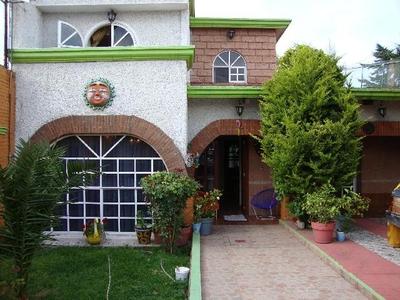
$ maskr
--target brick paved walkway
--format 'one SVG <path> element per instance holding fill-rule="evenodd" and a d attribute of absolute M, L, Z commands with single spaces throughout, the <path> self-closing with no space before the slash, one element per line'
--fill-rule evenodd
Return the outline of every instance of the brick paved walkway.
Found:
<path fill-rule="evenodd" d="M 202 292 L 203 300 L 235 300 L 280 299 L 284 300 L 295 299 L 368 299 L 359 290 L 347 281 L 314 253 L 309 249 L 297 238 L 281 225 L 262 226 L 258 225 L 214 225 L 214 234 L 201 237 L 201 258 Z"/>

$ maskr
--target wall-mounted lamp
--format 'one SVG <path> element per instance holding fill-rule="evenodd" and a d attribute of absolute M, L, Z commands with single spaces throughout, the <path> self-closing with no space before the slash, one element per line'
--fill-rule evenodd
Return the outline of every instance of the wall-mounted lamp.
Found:
<path fill-rule="evenodd" d="M 109 22 L 112 23 L 115 21 L 116 17 L 117 14 L 111 9 L 107 14 Z"/>
<path fill-rule="evenodd" d="M 240 117 L 242 114 L 244 110 L 244 108 L 242 100 L 239 100 L 239 103 L 235 106 L 237 115 Z"/>
<path fill-rule="evenodd" d="M 230 29 L 227 31 L 227 35 L 229 39 L 233 39 L 233 38 L 235 35 L 235 30 L 234 29 Z"/>
<path fill-rule="evenodd" d="M 384 118 L 386 115 L 386 107 L 381 104 L 383 103 L 381 103 L 379 108 L 378 109 L 378 113 Z"/>

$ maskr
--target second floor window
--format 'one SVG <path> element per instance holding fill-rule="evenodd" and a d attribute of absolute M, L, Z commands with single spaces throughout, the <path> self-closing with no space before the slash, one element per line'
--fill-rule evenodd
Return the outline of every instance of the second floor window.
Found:
<path fill-rule="evenodd" d="M 213 65 L 213 69 L 214 83 L 246 83 L 246 64 L 244 58 L 238 53 L 234 51 L 228 50 L 230 51 L 225 51 L 219 54 L 215 59 Z"/>
<path fill-rule="evenodd" d="M 100 28 L 94 32 L 90 39 L 90 47 L 105 47 L 126 46 L 133 46 L 134 42 L 132 37 L 130 33 L 125 29 L 119 25 L 111 24 L 112 25 L 105 26 Z"/>
<path fill-rule="evenodd" d="M 83 45 L 82 38 L 76 29 L 71 25 L 65 22 L 59 21 L 58 24 L 58 47 L 82 47 Z"/>
<path fill-rule="evenodd" d="M 135 43 L 133 36 L 122 26 L 118 24 L 113 23 L 113 24 L 104 26 L 99 28 L 91 35 L 88 46 L 93 47 L 104 47 L 127 46 L 133 46 Z M 82 38 L 76 28 L 69 24 L 60 20 L 58 23 L 58 47 L 83 47 L 84 43 Z"/>

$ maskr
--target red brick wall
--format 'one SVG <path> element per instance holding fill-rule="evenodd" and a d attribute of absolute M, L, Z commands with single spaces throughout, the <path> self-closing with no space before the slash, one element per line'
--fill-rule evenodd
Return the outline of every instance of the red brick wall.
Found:
<path fill-rule="evenodd" d="M 270 168 L 266 164 L 261 161 L 261 156 L 256 153 L 254 144 L 255 140 L 250 137 L 248 145 L 248 162 L 249 166 L 248 179 L 248 198 L 247 198 L 249 210 L 249 214 L 253 215 L 254 213 L 250 203 L 253 196 L 257 193 L 264 189 L 269 188 L 273 186 Z M 276 206 L 274 214 L 276 216 L 278 211 Z M 258 211 L 259 214 L 262 211 Z"/>
<path fill-rule="evenodd" d="M 234 38 L 230 40 L 227 36 L 227 29 L 213 28 L 191 28 L 191 39 L 192 43 L 195 47 L 195 61 L 191 70 L 191 85 L 212 85 L 212 67 L 215 57 L 220 53 L 227 50 L 234 50 L 241 54 L 245 59 L 247 68 L 247 85 L 259 85 L 272 78 L 276 68 L 276 37 L 275 30 L 271 29 L 236 29 Z"/>
<path fill-rule="evenodd" d="M 13 154 L 15 145 L 14 142 L 15 137 L 14 134 L 15 112 L 15 80 L 14 73 L 0 66 L 0 126 L 8 128 L 6 135 L 0 135 L 0 165 L 3 167 L 8 164 L 10 155 Z"/>
<path fill-rule="evenodd" d="M 370 216 L 381 217 L 385 217 L 385 212 L 389 207 L 392 201 L 391 193 L 400 181 L 400 159 L 399 155 L 400 143 L 400 137 L 376 137 L 368 136 L 363 139 L 362 164 L 361 162 L 360 185 L 358 191 L 360 191 L 362 195 L 370 198 L 371 200 L 370 207 L 366 215 Z"/>
<path fill-rule="evenodd" d="M 46 140 L 52 142 L 61 137 L 73 134 L 128 134 L 138 137 L 153 147 L 163 159 L 168 171 L 174 171 L 180 168 L 186 175 L 186 168 L 184 160 L 178 149 L 169 136 L 152 123 L 134 116 L 114 115 L 108 116 L 75 116 L 58 119 L 41 127 L 31 139 L 31 141 Z"/>

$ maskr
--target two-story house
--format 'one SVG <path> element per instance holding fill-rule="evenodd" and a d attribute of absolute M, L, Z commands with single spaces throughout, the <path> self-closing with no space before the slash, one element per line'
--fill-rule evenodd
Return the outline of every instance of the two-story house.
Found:
<path fill-rule="evenodd" d="M 194 1 L 182 0 L 90 1 L 78 2 L 71 0 L 38 0 L 13 5 L 12 21 L 14 34 L 12 40 L 11 63 L 16 74 L 16 139 L 47 140 L 67 148 L 65 160 L 91 159 L 101 166 L 102 175 L 95 184 L 75 193 L 76 203 L 65 205 L 62 211 L 63 224 L 57 231 L 79 231 L 86 218 L 108 217 L 110 232 L 133 232 L 137 210 L 146 209 L 139 180 L 149 174 L 161 170 L 188 172 L 202 182 L 205 189 L 216 187 L 225 190 L 220 209 L 236 209 L 248 215 L 250 197 L 261 189 L 272 185 L 268 167 L 261 163 L 254 140 L 249 134 L 259 134 L 258 102 L 261 84 L 272 77 L 276 67 L 276 43 L 291 21 L 280 20 L 194 19 Z"/>
<path fill-rule="evenodd" d="M 65 160 L 94 160 L 103 172 L 95 184 L 75 193 L 76 202 L 64 205 L 61 212 L 63 225 L 55 230 L 70 232 L 79 231 L 87 218 L 108 217 L 108 232 L 121 233 L 134 231 L 137 210 L 147 210 L 139 182 L 141 178 L 160 170 L 179 171 L 189 174 L 201 182 L 205 191 L 215 187 L 223 190 L 224 195 L 221 200 L 221 213 L 242 213 L 248 217 L 255 215 L 250 208 L 251 198 L 258 192 L 273 185 L 269 168 L 261 161 L 259 145 L 251 135 L 259 135 L 260 121 L 258 105 L 264 82 L 271 79 L 276 69 L 276 44 L 291 22 L 287 19 L 233 19 L 195 18 L 195 0 L 32 0 L 28 3 L 13 3 L 12 8 L 12 46 L 10 50 L 10 61 L 16 76 L 15 140 L 23 139 L 34 141 L 44 139 L 67 148 Z M 382 150 L 373 139 L 366 138 L 364 152 L 369 161 L 363 160 L 357 191 L 368 190 L 367 195 L 375 197 L 374 190 L 370 191 L 368 176 L 374 176 L 366 167 L 375 160 L 370 157 Z M 380 120 L 376 113 L 376 95 L 356 91 L 356 96 L 365 103 L 363 117 Z M 386 164 L 395 154 L 396 139 L 385 146 L 391 153 L 390 157 L 381 157 Z M 394 165 L 390 165 L 392 182 L 400 178 Z M 387 195 L 384 203 L 377 197 L 374 201 L 380 209 L 386 205 Z M 377 135 L 382 122 L 375 122 L 376 130 L 368 135 Z"/>

